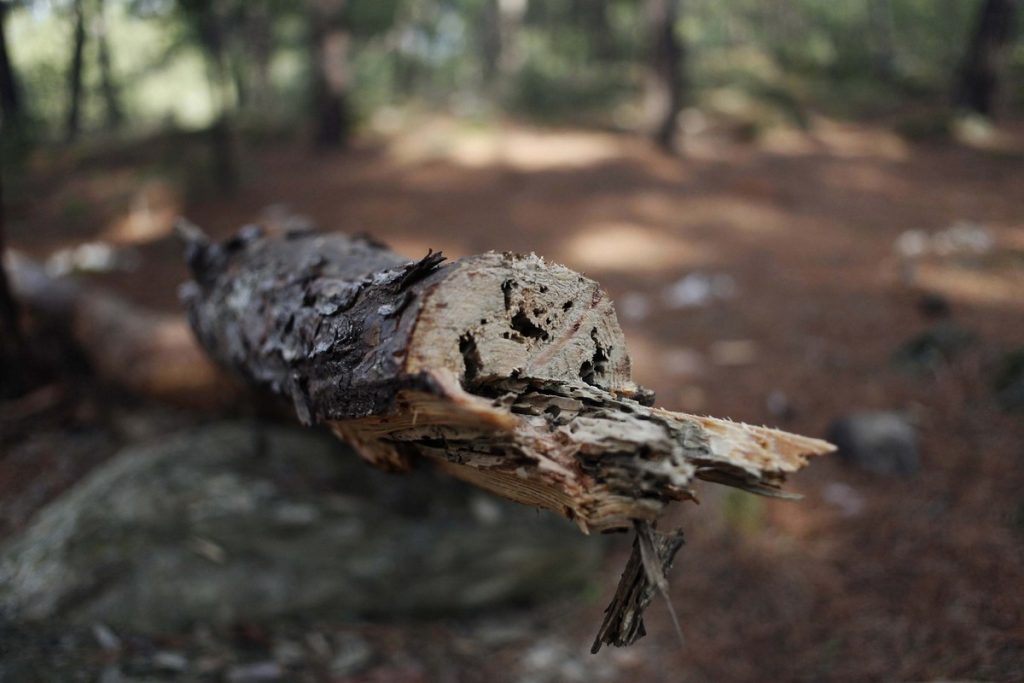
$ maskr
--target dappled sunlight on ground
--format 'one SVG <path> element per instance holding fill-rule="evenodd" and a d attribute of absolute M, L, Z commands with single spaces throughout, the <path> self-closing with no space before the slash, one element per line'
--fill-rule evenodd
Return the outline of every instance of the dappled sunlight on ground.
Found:
<path fill-rule="evenodd" d="M 820 145 L 821 151 L 833 157 L 845 159 L 875 159 L 893 162 L 908 160 L 910 153 L 908 143 L 891 131 L 854 124 L 837 122 L 823 117 L 812 117 L 810 138 Z"/>
<path fill-rule="evenodd" d="M 673 236 L 663 229 L 657 230 L 634 223 L 616 222 L 587 224 L 557 252 L 556 256 L 573 267 L 597 275 L 611 271 L 622 271 L 639 273 L 675 268 L 690 268 L 709 263 L 713 258 L 713 253 L 708 247 Z"/>
<path fill-rule="evenodd" d="M 708 237 L 721 238 L 720 230 L 725 229 L 739 233 L 764 236 L 771 240 L 772 233 L 776 233 L 785 228 L 792 228 L 793 218 L 773 202 L 766 202 L 760 196 L 745 197 L 740 202 L 735 194 L 723 193 L 709 196 L 705 195 L 687 198 L 684 211 L 679 211 L 673 215 L 674 221 L 668 226 L 678 232 L 698 232 Z"/>
<path fill-rule="evenodd" d="M 900 177 L 898 170 L 874 165 L 854 165 L 846 163 L 836 163 L 823 168 L 820 177 L 821 182 L 825 185 L 840 190 L 852 190 L 860 192 L 887 195 L 897 198 L 914 189 L 912 183 Z"/>
<path fill-rule="evenodd" d="M 171 234 L 175 224 L 184 209 L 182 197 L 175 187 L 168 183 L 159 181 L 150 181 L 142 185 L 134 194 L 128 212 L 117 217 L 105 231 L 101 237 L 116 243 L 143 243 L 163 238 Z"/>
<path fill-rule="evenodd" d="M 563 168 L 579 168 L 616 158 L 620 153 L 621 141 L 614 135 L 570 130 L 555 131 L 497 124 L 484 126 L 473 126 L 445 119 L 435 119 L 416 126 L 414 132 L 404 134 L 390 141 L 389 154 L 401 165 L 412 165 L 429 161 L 446 160 L 468 168 L 480 168 L 498 165 L 521 171 L 538 171 Z"/>

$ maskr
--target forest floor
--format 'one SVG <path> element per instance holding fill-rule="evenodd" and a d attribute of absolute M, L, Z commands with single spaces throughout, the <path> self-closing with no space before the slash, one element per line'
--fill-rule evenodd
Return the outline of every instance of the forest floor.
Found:
<path fill-rule="evenodd" d="M 131 249 L 135 269 L 96 277 L 125 296 L 154 307 L 176 309 L 175 288 L 186 276 L 168 228 L 179 211 L 218 237 L 288 207 L 330 230 L 370 233 L 413 258 L 434 247 L 453 257 L 488 250 L 536 252 L 599 279 L 617 303 L 639 382 L 656 390 L 661 405 L 821 436 L 833 419 L 861 410 L 899 411 L 917 426 L 921 468 L 912 478 L 882 478 L 826 457 L 793 479 L 789 488 L 805 496 L 799 503 L 761 500 L 704 486 L 701 506 L 680 506 L 674 517 L 688 533 L 670 589 L 687 640 L 680 647 L 663 604 L 651 606 L 647 637 L 629 650 L 586 654 L 627 549 L 624 539 L 608 562 L 596 595 L 499 615 L 505 636 L 485 639 L 478 619 L 320 626 L 361 630 L 380 658 L 356 680 L 919 681 L 946 679 L 1024 681 L 1024 418 L 999 406 L 992 385 L 1003 355 L 1024 345 L 1024 129 L 1011 130 L 999 146 L 983 149 L 950 143 L 910 144 L 882 127 L 816 120 L 809 132 L 776 132 L 751 145 L 708 136 L 690 141 L 682 158 L 663 156 L 638 139 L 605 132 L 540 129 L 512 124 L 479 127 L 435 119 L 384 137 L 369 135 L 341 154 L 315 155 L 300 145 L 272 141 L 242 152 L 239 190 L 230 196 L 187 196 L 188 177 L 162 174 L 133 160 L 38 165 L 11 214 L 10 242 L 39 259 L 87 240 L 104 240 Z M 7 534 L 23 523 L 33 509 L 97 460 L 53 453 L 35 466 L 0 459 L 0 493 Z M 909 341 L 938 327 L 959 329 L 974 341 L 946 348 L 937 333 L 938 354 L 895 358 Z M 922 296 L 948 301 L 952 316 L 940 324 L 926 314 Z M 75 421 L 100 419 L 88 410 Z"/>

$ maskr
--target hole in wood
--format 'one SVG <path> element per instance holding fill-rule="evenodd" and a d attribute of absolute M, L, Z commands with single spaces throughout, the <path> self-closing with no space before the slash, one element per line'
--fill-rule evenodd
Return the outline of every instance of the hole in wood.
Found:
<path fill-rule="evenodd" d="M 512 318 L 510 324 L 513 329 L 525 338 L 537 339 L 545 341 L 549 338 L 548 333 L 543 329 L 537 326 L 522 310 L 518 310 Z"/>

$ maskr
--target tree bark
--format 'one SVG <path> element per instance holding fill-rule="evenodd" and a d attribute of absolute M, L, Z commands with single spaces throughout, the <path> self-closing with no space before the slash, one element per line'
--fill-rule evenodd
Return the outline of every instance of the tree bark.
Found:
<path fill-rule="evenodd" d="M 86 38 L 84 0 L 74 0 L 73 5 L 74 24 L 72 40 L 72 52 L 68 72 L 68 83 L 69 95 L 66 125 L 66 140 L 70 142 L 76 139 L 80 131 L 81 106 L 83 91 L 83 61 Z"/>
<path fill-rule="evenodd" d="M 225 367 L 289 400 L 301 422 L 326 424 L 371 463 L 391 469 L 408 469 L 416 459 L 430 461 L 446 472 L 506 498 L 553 511 L 575 521 L 583 531 L 637 528 L 648 541 L 640 572 L 626 572 L 596 643 L 629 644 L 643 633 L 640 616 L 653 587 L 664 585 L 661 567 L 670 563 L 678 543 L 653 543 L 650 528 L 671 501 L 693 499 L 693 480 L 703 479 L 775 496 L 786 474 L 802 467 L 810 456 L 831 451 L 827 443 L 772 430 L 652 408 L 653 394 L 632 383 L 625 341 L 611 302 L 596 282 L 535 256 L 490 253 L 447 263 L 439 252 L 410 262 L 370 239 L 300 230 L 271 235 L 252 227 L 223 244 L 212 244 L 198 231 L 189 231 L 187 255 L 194 278 L 183 293 L 195 333 L 209 353 Z"/>
<path fill-rule="evenodd" d="M 312 58 L 314 74 L 314 143 L 317 148 L 325 149 L 342 147 L 348 142 L 353 123 L 349 99 L 350 76 L 349 53 L 351 38 L 344 16 L 346 0 L 312 0 L 310 17 Z"/>
<path fill-rule="evenodd" d="M 3 124 L 6 129 L 21 116 L 21 105 L 20 90 L 7 47 L 6 34 L 6 23 L 9 7 L 6 2 L 0 2 L 0 112 L 3 116 Z"/>
<path fill-rule="evenodd" d="M 683 48 L 676 35 L 676 24 L 678 16 L 678 0 L 646 0 L 646 11 L 648 27 L 651 43 L 647 80 L 646 105 L 653 140 L 658 147 L 669 152 L 675 151 L 677 120 L 683 101 L 682 63 L 684 56 Z"/>
<path fill-rule="evenodd" d="M 986 116 L 993 116 L 996 111 L 1001 76 L 1014 33 L 1014 24 L 1016 20 L 1018 0 L 985 0 L 980 8 L 973 34 L 961 68 L 955 94 L 955 103 L 959 108 Z"/>

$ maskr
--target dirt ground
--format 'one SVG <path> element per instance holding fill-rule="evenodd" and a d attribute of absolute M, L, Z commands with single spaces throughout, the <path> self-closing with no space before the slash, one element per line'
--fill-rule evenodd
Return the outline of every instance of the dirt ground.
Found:
<path fill-rule="evenodd" d="M 31 197 L 14 205 L 10 241 L 38 258 L 88 239 L 129 244 L 139 259 L 135 270 L 97 278 L 143 304 L 173 310 L 176 285 L 185 278 L 176 245 L 166 236 L 170 218 L 181 211 L 213 234 L 224 235 L 285 205 L 328 229 L 371 233 L 412 258 L 434 247 L 453 257 L 486 250 L 534 251 L 597 278 L 617 302 L 639 382 L 656 390 L 660 405 L 818 435 L 838 416 L 865 409 L 903 411 L 918 427 L 921 471 L 903 480 L 868 474 L 825 457 L 790 482 L 803 502 L 774 502 L 703 487 L 701 505 L 680 507 L 675 518 L 689 534 L 673 574 L 672 599 L 683 623 L 686 644 L 679 645 L 663 604 L 650 608 L 647 637 L 630 650 L 585 655 L 627 549 L 624 538 L 592 594 L 507 615 L 420 624 L 327 625 L 322 628 L 356 628 L 373 643 L 382 661 L 352 680 L 602 680 L 699 681 L 1024 680 L 1024 413 L 1001 410 L 991 386 L 1000 357 L 1024 342 L 1024 129 L 1012 129 L 996 149 L 905 142 L 884 128 L 817 120 L 811 132 L 778 132 L 751 146 L 710 137 L 691 141 L 683 158 L 666 158 L 635 138 L 599 132 L 536 129 L 514 124 L 474 127 L 442 120 L 422 122 L 387 138 L 369 135 L 344 154 L 315 156 L 301 145 L 272 142 L 243 152 L 240 189 L 232 196 L 182 199 L 180 188 L 128 163 L 40 168 Z M 46 472 L 0 460 L 6 510 L 27 510 L 86 470 L 92 459 L 49 453 Z M 923 293 L 941 295 L 951 306 L 953 323 L 975 339 L 952 357 L 920 366 L 893 361 L 898 349 L 936 324 L 921 311 Z M 982 243 L 927 241 L 942 233 L 977 237 Z M 509 637 L 485 638 L 495 621 L 515 627 Z M 76 423 L 88 430 L 89 412 Z M 59 470 L 62 483 L 46 487 Z"/>

